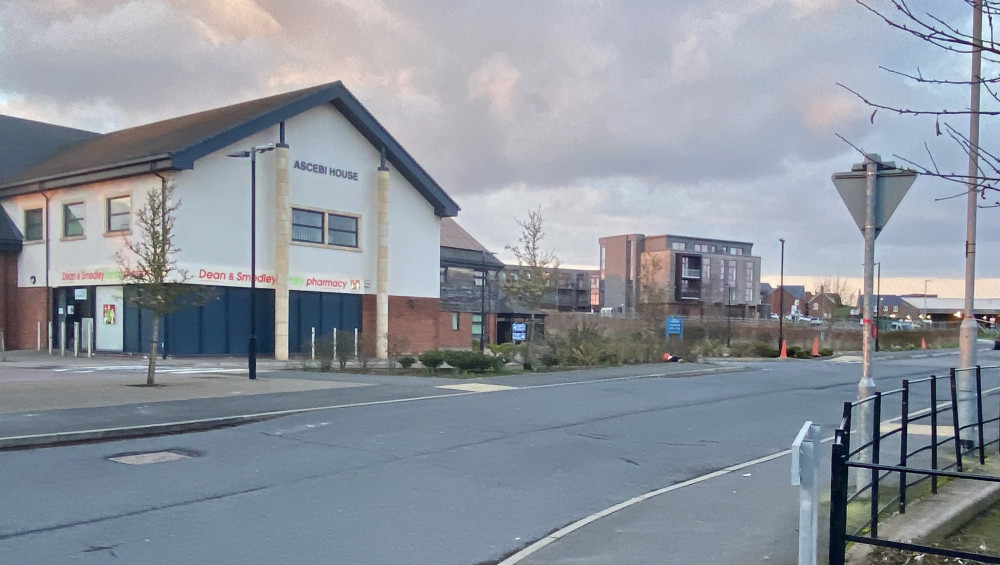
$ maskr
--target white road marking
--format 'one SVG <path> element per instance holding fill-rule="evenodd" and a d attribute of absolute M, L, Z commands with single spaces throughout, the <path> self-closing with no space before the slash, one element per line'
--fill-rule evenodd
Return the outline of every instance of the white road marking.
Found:
<path fill-rule="evenodd" d="M 465 384 L 447 385 L 438 386 L 434 388 L 455 390 L 471 392 L 490 392 L 508 390 L 515 390 L 518 388 L 509 386 L 488 384 L 484 383 L 463 383 Z"/>
<path fill-rule="evenodd" d="M 155 452 L 121 456 L 108 458 L 109 460 L 124 464 L 135 465 L 140 465 L 167 462 L 190 458 L 190 456 L 168 451 Z"/>

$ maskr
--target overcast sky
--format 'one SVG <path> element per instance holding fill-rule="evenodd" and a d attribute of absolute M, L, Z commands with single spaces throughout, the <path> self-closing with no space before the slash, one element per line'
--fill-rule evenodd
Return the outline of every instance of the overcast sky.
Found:
<path fill-rule="evenodd" d="M 969 76 L 969 56 L 945 55 L 891 29 L 850 0 L 475 1 L 471 0 L 0 0 L 0 113 L 103 132 L 337 80 L 347 86 L 463 208 L 457 221 L 503 259 L 520 232 L 516 222 L 540 206 L 546 231 L 544 243 L 567 265 L 597 265 L 599 237 L 627 233 L 690 235 L 752 242 L 766 281 L 779 273 L 780 237 L 786 238 L 785 278 L 861 277 L 864 240 L 829 178 L 862 159 L 837 133 L 869 152 L 927 162 L 926 142 L 941 167 L 964 172 L 967 158 L 943 137 L 934 138 L 934 119 L 876 114 L 836 84 L 842 82 L 881 102 L 910 107 L 968 107 L 968 88 L 917 86 L 878 67 L 956 79 Z M 965 198 L 937 201 L 958 192 L 954 185 L 923 176 L 914 184 L 875 246 L 884 279 L 960 279 L 964 276 Z M 980 210 L 978 276 L 999 278 L 997 210 Z M 967 29 L 972 12 L 959 0 L 917 0 Z M 983 146 L 993 138 L 989 118 L 983 122 Z M 967 117 L 951 122 L 966 132 Z"/>

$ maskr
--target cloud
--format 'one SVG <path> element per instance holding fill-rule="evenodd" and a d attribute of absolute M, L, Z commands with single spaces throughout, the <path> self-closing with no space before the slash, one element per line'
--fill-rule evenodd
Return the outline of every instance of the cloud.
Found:
<path fill-rule="evenodd" d="M 6 0 L 0 8 L 0 112 L 89 129 L 105 131 L 341 79 L 438 182 L 463 206 L 459 221 L 493 251 L 516 239 L 516 218 L 541 205 L 549 240 L 566 263 L 595 264 L 598 237 L 620 233 L 676 233 L 754 242 L 764 274 L 778 272 L 778 236 L 787 238 L 786 274 L 847 276 L 860 269 L 860 236 L 829 178 L 862 158 L 836 134 L 863 150 L 926 163 L 928 149 L 942 167 L 964 171 L 963 154 L 948 139 L 934 136 L 934 120 L 879 113 L 871 124 L 871 110 L 836 84 L 841 82 L 880 101 L 914 107 L 964 107 L 969 101 L 965 90 L 919 85 L 879 70 L 879 66 L 962 77 L 969 71 L 964 55 L 949 56 L 892 30 L 852 2 L 837 0 L 720 0 L 707 9 L 702 1 L 416 2 L 409 0 L 76 0 Z M 883 272 L 908 277 L 961 275 L 964 258 L 964 201 L 937 200 L 962 188 L 923 177 L 916 183 L 877 243 Z M 995 244 L 1000 238 L 990 210 L 980 222 L 980 272 L 1000 276 Z M 969 18 L 963 2 L 941 10 L 947 21 L 959 24 Z M 998 133 L 984 126 L 984 147 L 996 143 Z M 964 117 L 951 122 L 964 131 Z"/>

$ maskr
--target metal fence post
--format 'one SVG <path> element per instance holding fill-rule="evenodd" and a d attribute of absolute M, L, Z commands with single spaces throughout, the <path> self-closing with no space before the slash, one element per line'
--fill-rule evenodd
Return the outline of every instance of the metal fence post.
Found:
<path fill-rule="evenodd" d="M 311 327 L 311 360 L 315 360 L 316 350 L 316 334 L 315 327 Z"/>
<path fill-rule="evenodd" d="M 979 459 L 979 464 L 985 464 L 985 451 L 984 442 L 983 419 L 982 394 L 982 385 L 981 366 L 977 365 L 975 377 L 976 383 L 977 420 Z"/>
<path fill-rule="evenodd" d="M 881 417 L 882 393 L 876 390 L 873 411 L 871 453 L 871 462 L 876 465 L 880 463 L 880 448 L 881 434 L 880 425 Z M 871 471 L 871 483 L 870 487 L 871 493 L 870 520 L 871 519 L 870 531 L 873 538 L 878 538 L 879 471 L 875 467 Z"/>
<path fill-rule="evenodd" d="M 65 320 L 60 323 L 61 328 L 60 335 L 60 350 L 61 356 L 65 356 L 66 348 L 66 324 Z"/>
<path fill-rule="evenodd" d="M 40 352 L 42 350 L 41 331 L 41 321 L 38 320 L 36 330 L 36 350 Z"/>
<path fill-rule="evenodd" d="M 53 342 L 53 331 L 52 333 L 53 326 L 53 322 L 48 322 L 48 352 L 50 356 L 53 354 L 54 343 Z"/>
<path fill-rule="evenodd" d="M 838 429 L 835 433 L 835 439 L 832 446 L 831 469 L 831 498 L 829 548 L 828 561 L 829 565 L 844 565 L 845 561 L 846 543 L 845 536 L 847 513 L 848 483 L 848 471 L 847 462 L 849 451 L 849 430 Z"/>
<path fill-rule="evenodd" d="M 950 371 L 950 384 L 953 430 L 957 471 L 963 472 L 962 455 L 962 448 L 958 401 L 956 375 L 956 371 L 953 367 Z"/>
<path fill-rule="evenodd" d="M 74 357 L 78 357 L 79 355 L 80 322 L 73 322 L 73 353 Z"/>
<path fill-rule="evenodd" d="M 937 389 L 938 377 L 932 374 L 931 379 L 930 404 L 931 402 L 931 468 L 938 471 L 938 420 Z M 937 475 L 932 475 L 931 479 L 932 493 L 937 494 L 938 490 L 938 479 Z"/>
<path fill-rule="evenodd" d="M 799 501 L 799 534 L 798 561 L 799 565 L 817 565 L 817 554 L 819 487 L 818 473 L 819 469 L 819 459 L 820 427 L 807 420 L 802 427 L 792 444 L 792 486 L 800 486 Z"/>
<path fill-rule="evenodd" d="M 92 358 L 93 354 L 94 332 L 94 319 L 88 319 L 85 327 L 87 339 L 87 357 Z"/>
<path fill-rule="evenodd" d="M 358 354 L 359 350 L 358 345 L 358 330 L 356 327 L 354 330 L 354 357 L 358 359 Z"/>
<path fill-rule="evenodd" d="M 905 378 L 902 382 L 901 417 L 900 458 L 900 466 L 906 467 L 908 454 L 908 443 L 907 439 L 908 435 L 909 405 L 909 380 Z M 906 511 L 906 494 L 907 484 L 905 471 L 899 472 L 899 513 L 903 515 Z"/>

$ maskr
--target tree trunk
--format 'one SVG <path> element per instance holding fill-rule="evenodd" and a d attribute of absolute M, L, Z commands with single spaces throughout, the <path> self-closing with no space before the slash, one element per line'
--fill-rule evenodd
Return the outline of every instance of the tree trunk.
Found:
<path fill-rule="evenodd" d="M 155 371 L 158 346 L 158 339 L 159 321 L 160 317 L 154 314 L 152 322 L 152 328 L 148 364 L 146 386 L 155 386 Z"/>

